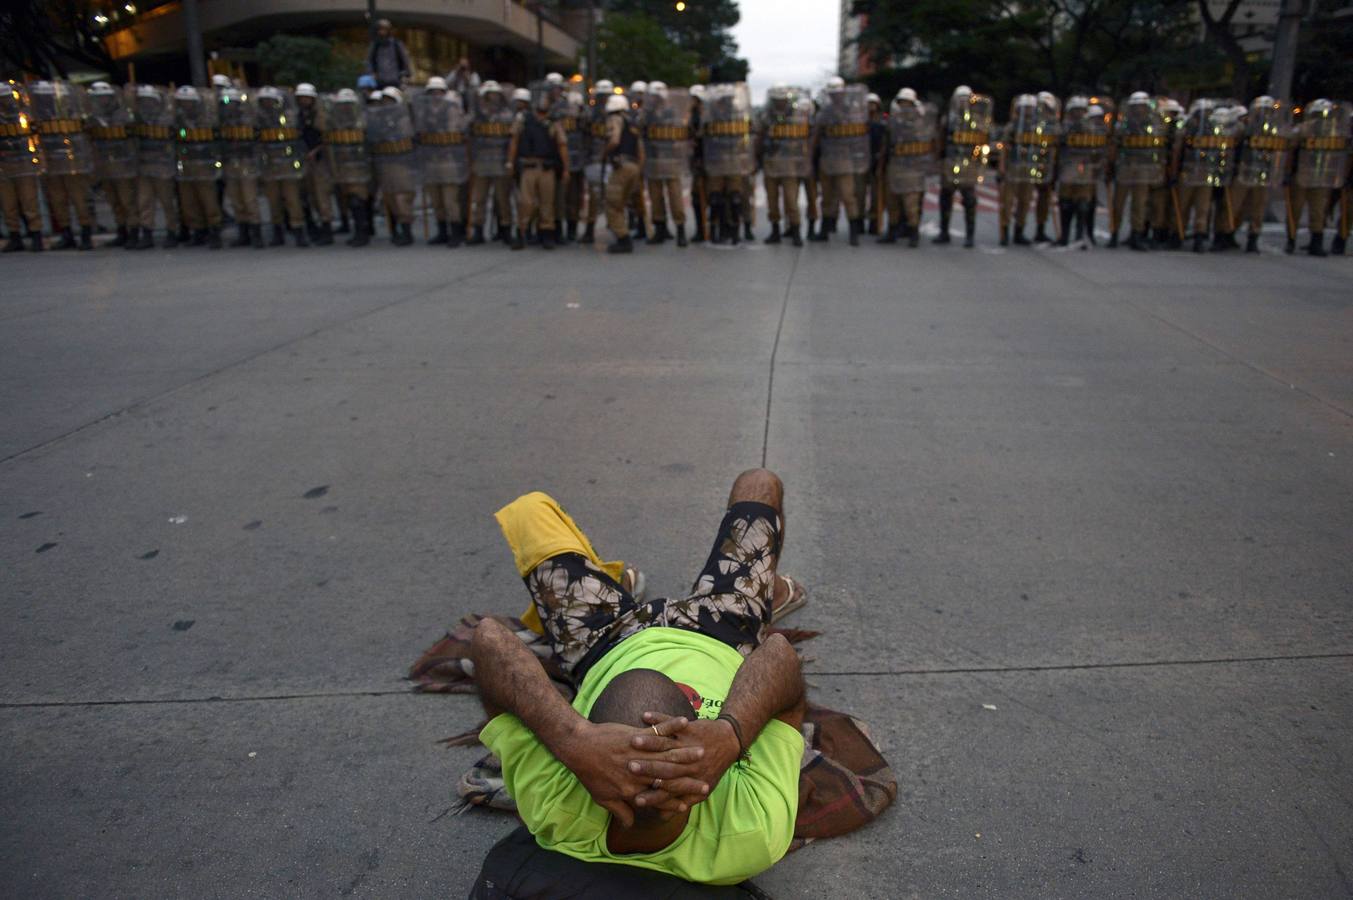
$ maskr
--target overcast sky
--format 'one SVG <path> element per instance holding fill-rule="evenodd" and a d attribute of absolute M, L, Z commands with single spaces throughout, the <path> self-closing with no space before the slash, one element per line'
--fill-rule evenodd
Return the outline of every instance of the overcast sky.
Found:
<path fill-rule="evenodd" d="M 836 71 L 840 0 L 739 0 L 741 19 L 733 32 L 739 46 L 739 55 L 747 59 L 750 65 L 749 81 L 755 103 L 761 103 L 768 87 L 776 82 L 815 87 Z"/>

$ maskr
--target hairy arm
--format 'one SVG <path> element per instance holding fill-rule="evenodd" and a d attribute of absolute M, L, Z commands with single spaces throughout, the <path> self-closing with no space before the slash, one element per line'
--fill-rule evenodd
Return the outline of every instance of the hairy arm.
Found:
<path fill-rule="evenodd" d="M 704 750 L 696 746 L 655 748 L 655 752 L 637 752 L 632 742 L 636 736 L 648 732 L 619 724 L 594 724 L 577 713 L 555 688 L 536 657 L 513 632 L 495 620 L 485 619 L 476 626 L 471 650 L 476 682 L 485 709 L 490 718 L 506 712 L 516 716 L 562 764 L 575 774 L 594 800 L 627 827 L 634 822 L 630 802 L 652 782 L 628 770 L 625 763 L 637 757 L 676 764 L 694 762 L 704 755 Z M 682 718 L 659 730 L 674 731 L 686 724 Z"/>

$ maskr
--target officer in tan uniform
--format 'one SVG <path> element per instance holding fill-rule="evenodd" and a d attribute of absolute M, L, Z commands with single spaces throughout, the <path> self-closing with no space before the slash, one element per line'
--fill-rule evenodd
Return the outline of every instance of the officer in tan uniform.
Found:
<path fill-rule="evenodd" d="M 222 216 L 216 189 L 221 163 L 215 135 L 215 102 L 205 102 L 195 87 L 185 84 L 176 89 L 174 106 L 177 141 L 177 180 L 181 211 L 184 222 L 191 231 L 192 246 L 205 245 L 214 250 L 222 248 L 221 231 Z"/>
<path fill-rule="evenodd" d="M 542 250 L 554 250 L 556 245 L 556 220 L 555 207 L 557 178 L 568 178 L 569 157 L 566 137 L 562 124 L 551 118 L 553 99 L 549 91 L 544 90 L 537 93 L 528 111 L 519 113 L 513 124 L 507 155 L 508 170 L 517 174 L 518 183 L 517 228 L 511 246 L 514 251 L 525 248 L 525 232 L 534 218 Z"/>
<path fill-rule="evenodd" d="M 131 113 L 122 93 L 106 82 L 98 81 L 89 88 L 90 116 L 88 130 L 95 149 L 95 172 L 113 212 L 117 236 L 110 246 L 127 247 L 135 242 L 139 226 L 139 219 L 136 198 L 136 142 L 131 123 Z"/>
<path fill-rule="evenodd" d="M 474 245 L 484 244 L 488 202 L 492 199 L 499 228 L 498 239 L 507 241 L 513 217 L 511 205 L 511 175 L 506 165 L 506 155 L 514 114 L 508 107 L 503 89 L 498 82 L 490 80 L 481 85 L 477 116 L 472 127 L 471 154 L 471 222 L 474 230 L 467 244 Z"/>
<path fill-rule="evenodd" d="M 595 240 L 595 224 L 604 204 L 605 188 L 607 129 L 606 104 L 614 89 L 613 82 L 603 79 L 595 83 L 590 104 L 586 111 L 587 129 L 584 142 L 586 153 L 584 172 L 587 183 L 587 199 L 583 234 L 578 241 L 583 244 L 592 244 Z"/>
<path fill-rule="evenodd" d="M 305 176 L 307 154 L 299 125 L 300 117 L 293 96 L 278 87 L 266 86 L 259 89 L 256 96 L 261 163 L 261 182 L 268 205 L 271 233 L 270 246 L 282 246 L 288 222 L 297 247 L 309 247 L 301 200 L 301 186 Z"/>
<path fill-rule="evenodd" d="M 624 96 L 613 94 L 606 101 L 607 129 L 606 162 L 609 171 L 606 184 L 607 225 L 617 239 L 607 249 L 608 253 L 633 253 L 633 242 L 630 236 L 626 216 L 627 204 L 631 195 L 639 188 L 644 160 L 644 152 L 640 135 L 629 114 L 629 102 Z"/>
<path fill-rule="evenodd" d="M 1324 228 L 1331 202 L 1340 186 L 1347 180 L 1350 154 L 1349 130 L 1351 111 L 1349 105 L 1325 99 L 1316 99 L 1305 108 L 1297 133 L 1295 167 L 1289 202 L 1289 228 L 1286 252 L 1291 253 L 1295 250 L 1296 233 L 1304 209 L 1310 236 L 1308 255 L 1320 257 L 1327 255 L 1324 245 Z"/>
<path fill-rule="evenodd" d="M 802 246 L 798 200 L 800 184 L 809 173 L 811 162 L 811 119 L 809 113 L 797 104 L 795 92 L 785 83 L 772 85 L 767 94 L 768 101 L 757 125 L 756 157 L 763 174 L 763 182 L 767 198 L 767 212 L 772 231 L 764 242 L 768 244 L 779 244 L 782 239 L 781 223 L 782 214 L 787 223 L 783 236 L 789 238 L 794 246 Z"/>
<path fill-rule="evenodd" d="M 19 228 L 26 228 L 33 252 L 43 250 L 42 222 L 38 182 L 42 172 L 42 161 L 37 137 L 31 130 L 31 119 L 27 92 L 22 84 L 14 83 L 0 93 L 0 202 L 9 236 L 3 252 L 16 252 L 24 249 Z"/>
<path fill-rule="evenodd" d="M 53 249 L 69 249 L 77 246 L 72 229 L 71 208 L 75 210 L 75 220 L 80 226 L 79 249 L 92 250 L 93 211 L 90 199 L 90 185 L 94 167 L 94 155 L 92 143 L 86 131 L 87 100 L 83 89 L 65 82 L 37 81 L 29 88 L 33 128 L 40 136 L 45 172 L 43 181 L 53 232 L 61 237 Z"/>

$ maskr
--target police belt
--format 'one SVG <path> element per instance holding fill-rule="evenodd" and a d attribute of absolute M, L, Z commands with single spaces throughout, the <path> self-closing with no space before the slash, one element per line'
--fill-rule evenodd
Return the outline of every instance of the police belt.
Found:
<path fill-rule="evenodd" d="M 571 133 L 577 130 L 577 118 L 572 116 L 567 116 L 555 120 L 561 124 L 563 130 L 567 133 Z"/>
<path fill-rule="evenodd" d="M 742 136 L 750 133 L 750 121 L 745 120 L 712 122 L 706 123 L 706 135 L 719 137 L 724 136 Z"/>
<path fill-rule="evenodd" d="M 512 125 L 506 123 L 486 122 L 478 122 L 473 125 L 473 134 L 478 137 L 508 137 L 511 135 Z"/>
<path fill-rule="evenodd" d="M 124 125 L 118 125 L 116 126 L 90 126 L 89 131 L 91 138 L 97 141 L 106 141 L 123 140 L 128 139 L 130 135 L 128 127 Z"/>
<path fill-rule="evenodd" d="M 82 120 L 65 118 L 66 119 L 54 119 L 34 122 L 33 127 L 40 135 L 76 134 L 84 131 L 84 124 Z"/>
<path fill-rule="evenodd" d="M 988 133 L 984 131 L 955 131 L 949 137 L 949 142 L 954 144 L 967 145 L 975 145 L 986 144 L 988 141 Z"/>
<path fill-rule="evenodd" d="M 839 138 L 862 137 L 867 135 L 868 128 L 866 123 L 847 123 L 826 126 L 823 130 L 824 136 L 831 138 Z"/>
<path fill-rule="evenodd" d="M 610 160 L 613 166 L 620 166 L 628 163 L 637 164 L 637 158 L 624 154 L 615 154 L 610 157 Z"/>
<path fill-rule="evenodd" d="M 173 129 L 169 126 L 163 125 L 141 124 L 134 125 L 133 132 L 139 138 L 147 140 L 157 140 L 165 141 L 173 139 Z"/>
<path fill-rule="evenodd" d="M 1248 146 L 1254 149 L 1273 151 L 1280 151 L 1288 149 L 1289 143 L 1287 139 L 1283 137 L 1275 135 L 1256 135 L 1247 140 Z"/>
<path fill-rule="evenodd" d="M 606 138 L 608 135 L 608 130 L 605 121 L 593 123 L 591 127 L 591 133 L 594 138 Z"/>
<path fill-rule="evenodd" d="M 1098 134 L 1075 133 L 1066 135 L 1065 142 L 1066 146 L 1075 148 L 1088 149 L 1104 148 L 1107 144 L 1107 135 Z"/>
<path fill-rule="evenodd" d="M 201 128 L 180 128 L 178 131 L 178 138 L 181 143 L 208 143 L 215 140 L 215 134 L 213 129 L 209 127 L 203 127 Z"/>
<path fill-rule="evenodd" d="M 684 141 L 690 138 L 689 128 L 685 126 L 648 126 L 645 131 L 645 137 L 650 140 L 663 141 Z"/>
<path fill-rule="evenodd" d="M 257 128 L 247 125 L 232 125 L 230 126 L 220 126 L 219 131 L 219 136 L 222 140 L 234 142 L 253 142 L 258 138 Z"/>
<path fill-rule="evenodd" d="M 776 139 L 807 139 L 810 135 L 810 126 L 806 123 L 795 123 L 791 124 L 776 124 L 771 126 L 769 130 L 769 137 Z"/>
<path fill-rule="evenodd" d="M 376 142 L 370 145 L 370 151 L 376 155 L 394 155 L 412 152 L 413 148 L 413 142 L 411 138 L 405 138 L 400 140 Z"/>
<path fill-rule="evenodd" d="M 1120 146 L 1125 149 L 1155 149 L 1163 147 L 1167 144 L 1167 138 L 1163 135 L 1128 135 L 1120 138 Z"/>
<path fill-rule="evenodd" d="M 465 135 L 461 132 L 429 132 L 416 135 L 417 142 L 421 145 L 430 146 L 444 146 L 459 145 L 465 142 Z"/>
<path fill-rule="evenodd" d="M 1349 138 L 1338 136 L 1327 136 L 1325 137 L 1309 137 L 1302 140 L 1301 149 L 1310 150 L 1341 151 L 1349 148 Z"/>
<path fill-rule="evenodd" d="M 929 154 L 933 151 L 933 142 L 929 141 L 911 141 L 894 144 L 892 154 L 899 157 L 911 157 Z"/>
<path fill-rule="evenodd" d="M 1036 146 L 1045 147 L 1050 146 L 1054 139 L 1053 135 L 1035 131 L 1026 131 L 1017 133 L 1014 143 L 1025 146 Z"/>
<path fill-rule="evenodd" d="M 301 136 L 301 132 L 297 129 L 289 128 L 270 128 L 260 130 L 258 136 L 260 141 L 267 142 L 286 142 L 298 140 Z"/>
<path fill-rule="evenodd" d="M 0 124 L 0 137 L 27 137 L 30 133 L 30 129 L 26 121 L 19 123 L 12 123 Z"/>
<path fill-rule="evenodd" d="M 323 132 L 323 139 L 326 144 L 342 145 L 363 144 L 365 140 L 364 133 L 359 129 L 342 129 Z"/>
<path fill-rule="evenodd" d="M 519 165 L 524 169 L 539 169 L 552 170 L 557 167 L 554 161 L 538 157 L 531 157 L 529 158 L 522 158 L 518 160 Z"/>
<path fill-rule="evenodd" d="M 1206 149 L 1215 149 L 1226 150 L 1232 145 L 1232 138 L 1228 136 L 1216 135 L 1209 135 L 1207 136 L 1190 136 L 1186 138 L 1186 145 L 1193 148 Z"/>

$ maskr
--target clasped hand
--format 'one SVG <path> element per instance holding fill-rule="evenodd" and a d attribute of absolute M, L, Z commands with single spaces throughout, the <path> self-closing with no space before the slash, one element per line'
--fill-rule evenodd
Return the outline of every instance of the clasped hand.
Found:
<path fill-rule="evenodd" d="M 615 723 L 587 723 L 570 743 L 568 757 L 560 760 L 575 774 L 596 802 L 611 813 L 626 828 L 633 824 L 635 807 L 658 809 L 664 821 L 705 800 L 727 768 L 736 760 L 740 747 L 729 723 L 713 720 L 693 720 L 652 712 L 644 714 L 648 729 L 639 729 Z"/>

